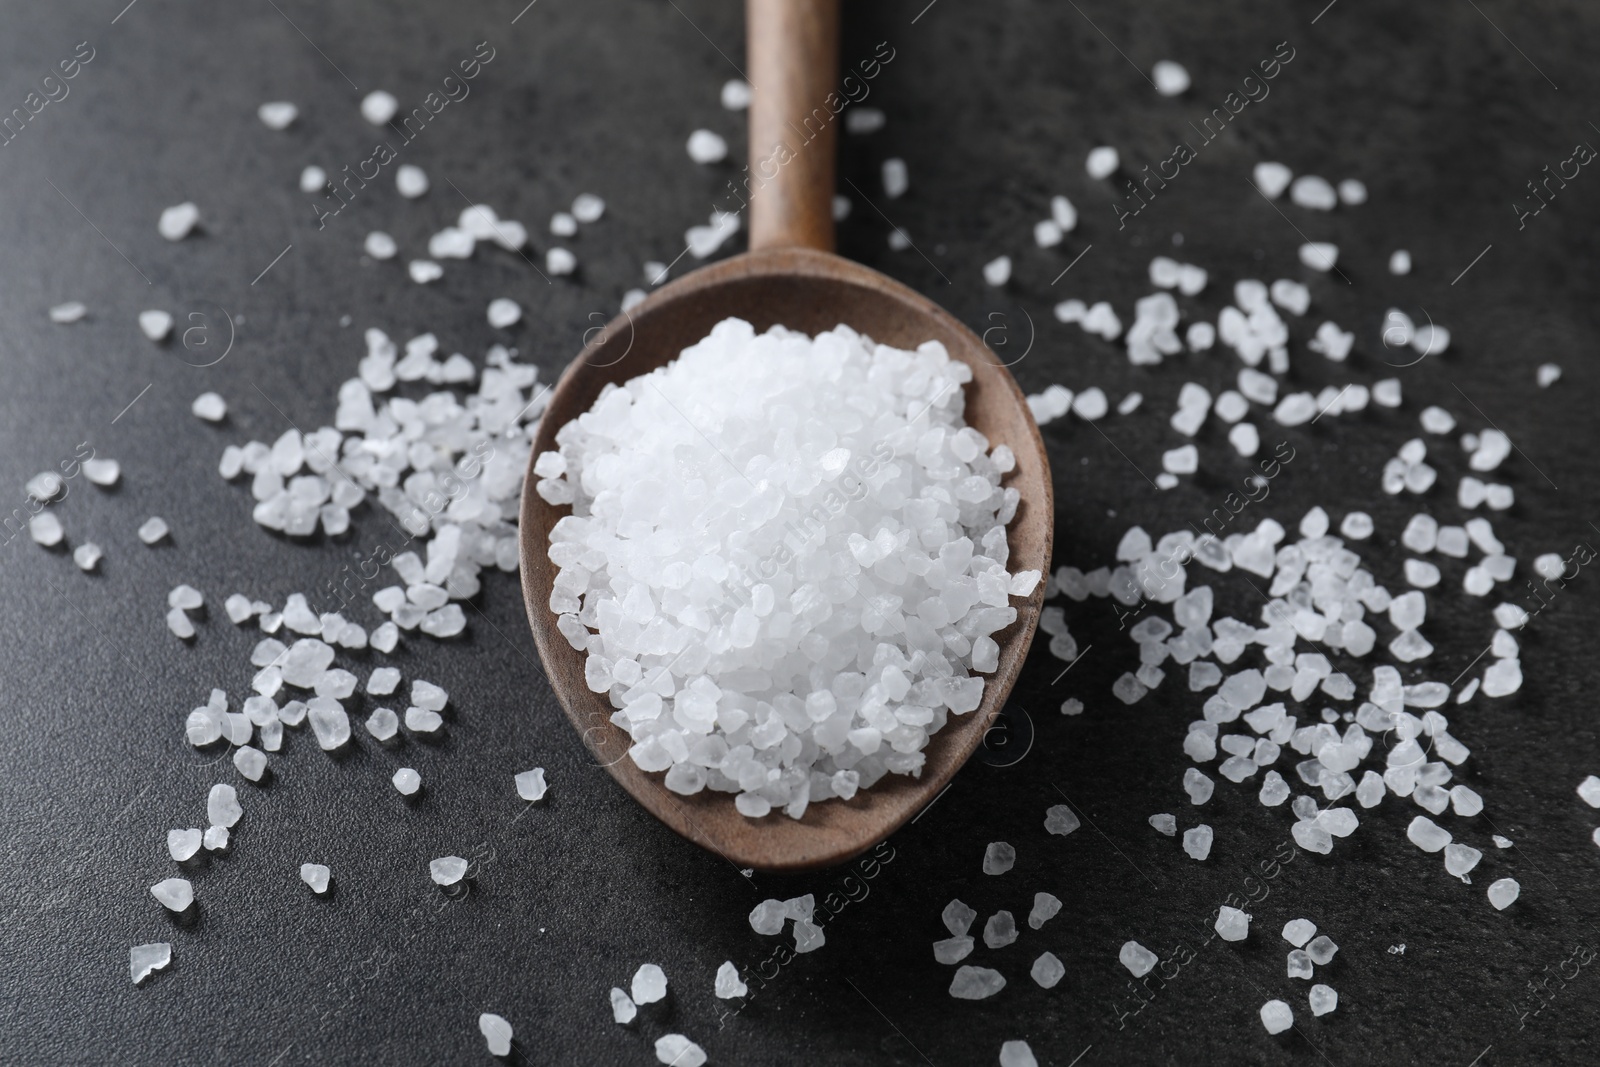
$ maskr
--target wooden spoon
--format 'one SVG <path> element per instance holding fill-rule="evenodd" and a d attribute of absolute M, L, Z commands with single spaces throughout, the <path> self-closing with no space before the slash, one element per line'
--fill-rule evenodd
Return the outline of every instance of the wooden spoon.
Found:
<path fill-rule="evenodd" d="M 730 315 L 744 318 L 760 332 L 777 323 L 812 335 L 844 323 L 882 343 L 906 350 L 936 339 L 974 372 L 965 389 L 965 420 L 995 444 L 1009 444 L 1018 464 L 1006 481 L 1021 492 L 1021 505 L 1008 530 L 1009 570 L 1048 570 L 1052 535 L 1052 485 L 1042 440 L 1015 380 L 977 336 L 935 304 L 898 282 L 833 254 L 832 202 L 837 98 L 838 0 L 747 0 L 748 67 L 754 89 L 750 118 L 749 252 L 695 271 L 662 287 L 605 327 L 563 373 L 549 401 L 533 445 L 533 457 L 555 448 L 556 430 L 592 407 L 606 383 L 619 384 L 664 365 Z M 1043 581 L 1025 601 L 1013 599 L 1019 619 L 994 637 L 1000 645 L 998 669 L 988 677 L 979 708 L 950 720 L 930 741 L 920 778 L 891 774 L 846 802 L 834 799 L 812 804 L 798 821 L 778 811 L 754 821 L 736 812 L 732 795 L 705 790 L 688 798 L 666 790 L 660 773 L 644 773 L 627 755 L 632 739 L 609 721 L 614 709 L 605 695 L 591 692 L 584 681 L 584 657 L 559 632 L 548 604 L 557 569 L 548 556 L 549 532 L 570 507 L 547 504 L 537 493 L 530 462 L 521 506 L 521 570 L 528 617 L 551 684 L 566 714 L 600 762 L 633 797 L 669 827 L 741 868 L 794 872 L 843 862 L 878 843 L 928 805 L 976 748 L 1012 688 L 1032 640 L 1044 594 Z"/>

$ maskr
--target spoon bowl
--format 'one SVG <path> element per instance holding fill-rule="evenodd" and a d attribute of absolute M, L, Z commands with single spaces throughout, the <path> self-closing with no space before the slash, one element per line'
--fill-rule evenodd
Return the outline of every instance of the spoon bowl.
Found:
<path fill-rule="evenodd" d="M 520 519 L 522 585 L 536 645 L 562 708 L 600 764 L 641 804 L 669 827 L 741 868 L 794 872 L 838 864 L 874 846 L 930 803 L 981 742 L 1017 679 L 1033 637 L 1045 593 L 1043 580 L 1028 598 L 1012 598 L 1019 617 L 993 637 L 1000 646 L 998 668 L 988 676 L 979 708 L 954 716 L 929 741 L 920 777 L 889 774 L 848 801 L 833 799 L 812 804 L 798 821 L 777 810 L 755 821 L 737 812 L 731 795 L 708 790 L 686 797 L 667 790 L 660 774 L 643 772 L 627 754 L 633 740 L 609 719 L 615 710 L 606 695 L 590 691 L 583 676 L 586 653 L 574 649 L 559 631 L 548 601 L 558 569 L 548 557 L 550 531 L 571 506 L 548 504 L 534 489 L 533 459 L 554 448 L 557 430 L 590 409 L 608 383 L 620 384 L 667 364 L 730 315 L 750 322 L 758 333 L 776 324 L 814 335 L 842 323 L 880 343 L 907 350 L 934 339 L 973 371 L 965 388 L 964 420 L 991 441 L 1012 448 L 1017 465 L 1003 483 L 1020 491 L 1020 505 L 1008 528 L 1009 571 L 1049 569 L 1054 497 L 1043 443 L 1020 389 L 996 356 L 968 329 L 929 299 L 879 273 L 814 246 L 832 242 L 827 200 L 831 192 L 831 143 L 825 160 L 802 160 L 830 176 L 818 199 L 814 180 L 790 174 L 784 197 L 775 193 L 752 202 L 751 251 L 699 269 L 660 288 L 602 329 L 560 377 L 539 425 L 523 492 Z M 751 68 L 771 110 L 791 82 L 760 49 L 780 41 L 780 53 L 824 54 L 837 32 L 837 0 L 749 0 Z M 765 111 L 760 104 L 752 116 L 752 146 Z M 799 70 L 813 75 L 821 60 Z M 787 95 L 805 99 L 805 88 Z"/>

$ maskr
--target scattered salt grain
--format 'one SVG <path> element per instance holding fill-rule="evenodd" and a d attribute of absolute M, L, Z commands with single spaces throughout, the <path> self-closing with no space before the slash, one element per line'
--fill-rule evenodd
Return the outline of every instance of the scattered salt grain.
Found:
<path fill-rule="evenodd" d="M 1184 832 L 1183 839 L 1183 849 L 1190 858 L 1200 861 L 1207 860 L 1213 841 L 1213 831 L 1209 825 L 1202 824 Z"/>
<path fill-rule="evenodd" d="M 488 1052 L 495 1057 L 505 1057 L 511 1053 L 513 1034 L 513 1029 L 508 1021 L 500 1015 L 492 1013 L 481 1013 L 478 1020 L 479 1030 L 485 1040 Z"/>
<path fill-rule="evenodd" d="M 1126 941 L 1119 951 L 1119 961 L 1136 978 L 1141 978 L 1151 970 L 1158 961 L 1158 957 L 1135 940 Z"/>
<path fill-rule="evenodd" d="M 997 912 L 987 920 L 983 934 L 983 939 L 986 946 L 992 950 L 1007 946 L 1017 940 L 1018 932 L 1012 912 L 1002 910 Z"/>
<path fill-rule="evenodd" d="M 1217 911 L 1217 920 L 1214 926 L 1218 937 L 1225 941 L 1242 941 L 1250 934 L 1250 916 L 1236 908 L 1232 908 L 1225 904 Z"/>
<path fill-rule="evenodd" d="M 158 232 L 164 238 L 170 241 L 178 241 L 188 236 L 199 222 L 200 216 L 198 207 L 193 202 L 186 202 L 163 209 L 158 222 Z"/>
<path fill-rule="evenodd" d="M 1003 1042 L 999 1056 L 1000 1067 L 1038 1067 L 1038 1062 L 1026 1040 L 1009 1040 Z"/>
<path fill-rule="evenodd" d="M 461 881 L 468 871 L 468 860 L 454 855 L 438 858 L 429 862 L 430 877 L 438 885 L 448 887 Z"/>
<path fill-rule="evenodd" d="M 1257 189 L 1269 199 L 1274 200 L 1280 197 L 1288 187 L 1293 177 L 1292 171 L 1282 163 L 1272 162 L 1262 162 L 1255 165 L 1252 174 Z"/>
<path fill-rule="evenodd" d="M 624 1025 L 631 1022 L 636 1016 L 637 1007 L 629 996 L 621 988 L 613 987 L 610 991 L 610 999 L 614 1021 Z"/>
<path fill-rule="evenodd" d="M 172 947 L 170 943 L 150 943 L 134 946 L 130 950 L 130 972 L 133 983 L 137 985 L 155 971 L 164 969 L 169 966 L 172 958 Z"/>
<path fill-rule="evenodd" d="M 168 831 L 167 842 L 169 854 L 174 861 L 184 862 L 196 855 L 202 846 L 203 835 L 200 829 L 176 829 Z"/>
<path fill-rule="evenodd" d="M 1301 918 L 1291 920 L 1284 926 L 1282 933 L 1283 939 L 1297 948 L 1302 948 L 1316 934 L 1317 928 L 1315 924 L 1309 920 Z"/>
<path fill-rule="evenodd" d="M 418 259 L 408 262 L 408 273 L 412 280 L 419 284 L 427 284 L 437 280 L 443 276 L 443 269 L 438 263 L 431 260 Z"/>
<path fill-rule="evenodd" d="M 300 877 L 317 895 L 325 894 L 329 886 L 330 870 L 326 865 L 314 863 L 303 863 L 300 868 Z"/>
<path fill-rule="evenodd" d="M 1311 940 L 1306 947 L 1306 951 L 1312 962 L 1318 966 L 1325 966 L 1331 962 L 1339 947 L 1329 938 L 1325 935 L 1319 935 Z"/>
<path fill-rule="evenodd" d="M 522 309 L 517 302 L 508 298 L 496 298 L 489 303 L 487 310 L 487 320 L 491 326 L 500 329 L 508 328 L 521 320 L 522 316 Z"/>
<path fill-rule="evenodd" d="M 952 899 L 942 911 L 941 918 L 946 928 L 953 936 L 960 937 L 967 933 L 977 912 L 958 899 Z M 782 913 L 779 914 L 777 928 L 766 930 L 756 927 L 756 912 L 752 912 L 751 923 L 758 933 L 775 933 L 782 929 Z M 766 904 L 779 903 L 769 900 Z"/>
<path fill-rule="evenodd" d="M 364 252 L 373 259 L 383 261 L 393 258 L 398 253 L 398 246 L 394 238 L 382 231 L 373 231 L 368 233 L 364 241 Z"/>
<path fill-rule="evenodd" d="M 1325 272 L 1333 270 L 1337 264 L 1339 249 L 1337 245 L 1327 242 L 1307 242 L 1298 248 L 1298 257 L 1302 265 L 1314 270 Z"/>
<path fill-rule="evenodd" d="M 1046 951 L 1037 958 L 1030 969 L 1030 977 L 1042 988 L 1049 989 L 1057 985 L 1065 974 L 1065 967 L 1057 956 L 1051 952 Z"/>
<path fill-rule="evenodd" d="M 641 1005 L 660 1001 L 665 997 L 668 983 L 664 972 L 657 964 L 645 963 L 638 968 L 631 981 L 631 997 L 635 1003 Z"/>
<path fill-rule="evenodd" d="M 388 123 L 396 113 L 398 108 L 398 101 L 392 94 L 383 90 L 376 90 L 367 94 L 360 103 L 360 110 L 363 118 L 374 126 L 382 126 Z"/>
<path fill-rule="evenodd" d="M 174 912 L 184 912 L 193 902 L 194 896 L 191 884 L 188 880 L 179 878 L 168 878 L 152 886 L 150 890 L 153 896 L 164 906 Z"/>
<path fill-rule="evenodd" d="M 1263 1025 L 1269 1034 L 1279 1034 L 1293 1027 L 1293 1011 L 1283 1000 L 1273 999 L 1265 1003 L 1261 1008 L 1259 1013 Z"/>
<path fill-rule="evenodd" d="M 1555 383 L 1561 376 L 1562 371 L 1559 365 L 1552 363 L 1544 363 L 1537 368 L 1536 381 L 1540 388 L 1546 388 Z"/>
<path fill-rule="evenodd" d="M 687 154 L 697 164 L 712 164 L 722 162 L 728 155 L 728 146 L 726 140 L 714 132 L 704 128 L 693 131 L 686 143 Z"/>
<path fill-rule="evenodd" d="M 654 1047 L 658 1062 L 673 1067 L 702 1067 L 707 1061 L 707 1055 L 702 1047 L 681 1034 L 669 1033 L 656 1040 Z"/>
<path fill-rule="evenodd" d="M 725 961 L 719 968 L 715 977 L 714 993 L 720 999 L 729 999 L 746 996 L 748 992 L 748 986 L 740 979 L 738 969 L 731 961 Z"/>
<path fill-rule="evenodd" d="M 1576 791 L 1579 797 L 1589 806 L 1593 808 L 1600 808 L 1600 777 L 1589 775 L 1577 786 Z"/>
<path fill-rule="evenodd" d="M 1190 75 L 1181 64 L 1170 60 L 1163 60 L 1155 63 L 1152 69 L 1152 77 L 1158 93 L 1163 96 L 1172 97 L 1180 95 L 1190 87 Z"/>
<path fill-rule="evenodd" d="M 223 851 L 228 848 L 230 836 L 228 828 L 223 826 L 213 825 L 206 830 L 203 839 L 204 847 L 209 851 Z"/>
<path fill-rule="evenodd" d="M 249 745 L 245 745 L 236 749 L 233 755 L 233 763 L 240 774 L 249 781 L 259 782 L 265 773 L 267 766 L 266 756 L 259 750 Z"/>
<path fill-rule="evenodd" d="M 87 312 L 86 305 L 78 301 L 71 301 L 50 307 L 49 316 L 52 322 L 59 324 L 72 324 L 84 318 Z"/>
<path fill-rule="evenodd" d="M 1487 892 L 1488 897 L 1492 905 L 1498 910 L 1503 910 L 1516 901 L 1520 894 L 1520 884 L 1513 878 L 1502 878 L 1490 885 Z"/>
<path fill-rule="evenodd" d="M 30 535 L 35 542 L 44 547 L 53 547 L 61 542 L 64 536 L 64 528 L 55 514 L 49 511 L 43 511 L 29 520 Z"/>
<path fill-rule="evenodd" d="M 983 874 L 992 875 L 998 875 L 1003 874 L 1011 870 L 1015 862 L 1016 854 L 1015 848 L 1006 842 L 992 842 L 986 848 L 982 865 Z"/>
<path fill-rule="evenodd" d="M 403 795 L 410 796 L 415 794 L 421 787 L 421 776 L 416 770 L 409 768 L 401 768 L 395 772 L 392 778 L 392 785 Z"/>
<path fill-rule="evenodd" d="M 242 815 L 242 809 L 237 800 L 237 793 L 233 786 L 224 783 L 220 783 L 213 786 L 208 795 L 208 820 L 212 827 L 232 828 Z"/>
<path fill-rule="evenodd" d="M 515 783 L 518 794 L 525 801 L 536 802 L 542 799 L 546 795 L 547 787 L 544 768 L 535 768 L 529 771 L 521 772 L 514 776 Z"/>
<path fill-rule="evenodd" d="M 749 923 L 755 932 L 766 935 L 775 935 L 781 932 L 788 913 L 784 903 L 776 899 L 768 899 L 757 905 L 749 915 Z M 946 910 L 948 925 L 949 906 Z M 952 906 L 957 902 L 952 902 Z"/>
<path fill-rule="evenodd" d="M 1449 832 L 1440 827 L 1429 818 L 1420 815 L 1413 818 L 1408 827 L 1407 836 L 1410 841 L 1425 852 L 1438 852 L 1451 842 L 1452 838 Z"/>
<path fill-rule="evenodd" d="M 217 393 L 208 391 L 197 396 L 191 405 L 191 410 L 194 415 L 207 421 L 216 422 L 220 421 L 226 416 L 227 408 L 225 400 Z"/>
<path fill-rule="evenodd" d="M 1315 175 L 1303 175 L 1294 179 L 1289 189 L 1291 201 L 1298 206 L 1318 211 L 1330 211 L 1337 205 L 1338 199 L 1334 188 L 1327 180 Z"/>
<path fill-rule="evenodd" d="M 303 168 L 298 181 L 299 189 L 305 193 L 317 193 L 329 185 L 327 173 L 322 167 L 315 165 L 308 165 Z"/>
<path fill-rule="evenodd" d="M 1002 255 L 984 265 L 982 272 L 986 283 L 993 287 L 1000 287 L 1005 285 L 1011 276 L 1012 263 L 1010 257 Z"/>
<path fill-rule="evenodd" d="M 998 993 L 1006 984 L 1005 978 L 997 971 L 987 968 L 963 965 L 957 971 L 952 980 L 949 990 L 950 995 L 958 999 L 973 1000 L 981 1000 Z"/>
<path fill-rule="evenodd" d="M 1287 954 L 1286 965 L 1286 974 L 1288 978 L 1310 979 L 1314 974 L 1314 967 L 1308 952 L 1301 949 L 1294 949 Z"/>
<path fill-rule="evenodd" d="M 1118 151 L 1114 147 L 1106 146 L 1097 146 L 1090 151 L 1086 158 L 1086 173 L 1093 179 L 1099 180 L 1107 178 L 1116 171 L 1120 163 Z"/>
<path fill-rule="evenodd" d="M 1160 813 L 1151 816 L 1147 819 L 1148 824 L 1158 832 L 1169 837 L 1174 836 L 1176 832 L 1176 819 L 1172 814 Z"/>

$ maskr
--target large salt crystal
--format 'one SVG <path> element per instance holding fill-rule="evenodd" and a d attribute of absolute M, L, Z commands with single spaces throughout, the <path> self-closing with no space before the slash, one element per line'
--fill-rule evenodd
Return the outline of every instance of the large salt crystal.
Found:
<path fill-rule="evenodd" d="M 637 1007 L 627 993 L 617 987 L 612 987 L 609 996 L 615 1023 L 624 1025 L 631 1022 L 637 1014 Z"/>
<path fill-rule="evenodd" d="M 1030 969 L 1030 977 L 1041 987 L 1047 989 L 1053 988 L 1065 976 L 1065 967 L 1057 956 L 1051 952 L 1047 951 L 1037 958 Z"/>
<path fill-rule="evenodd" d="M 172 947 L 170 943 L 151 943 L 134 946 L 130 949 L 130 970 L 133 983 L 137 985 L 155 971 L 164 969 L 169 966 L 172 958 Z"/>
<path fill-rule="evenodd" d="M 1215 932 L 1224 940 L 1232 942 L 1241 941 L 1247 937 L 1251 918 L 1249 914 L 1227 905 L 1222 905 L 1214 925 Z"/>
<path fill-rule="evenodd" d="M 222 782 L 213 786 L 209 793 L 207 810 L 209 822 L 212 827 L 232 828 L 242 815 L 242 808 L 238 803 L 236 789 L 232 786 Z"/>
<path fill-rule="evenodd" d="M 1498 910 L 1503 910 L 1515 901 L 1520 894 L 1520 884 L 1513 878 L 1502 878 L 1491 884 L 1488 889 L 1487 894 L 1492 905 Z"/>
<path fill-rule="evenodd" d="M 730 999 L 747 995 L 749 987 L 740 979 L 738 969 L 731 961 L 725 961 L 719 968 L 715 977 L 714 990 L 716 996 L 721 999 Z"/>
<path fill-rule="evenodd" d="M 1447 846 L 1452 840 L 1451 834 L 1426 817 L 1420 815 L 1413 818 L 1407 829 L 1407 838 L 1419 848 L 1427 852 L 1438 852 Z"/>
<path fill-rule="evenodd" d="M 982 865 L 983 874 L 992 875 L 1004 874 L 1009 871 L 1015 863 L 1016 851 L 1014 847 L 1005 842 L 992 842 L 986 848 Z"/>
<path fill-rule="evenodd" d="M 1048 832 L 1055 835 L 1064 835 L 1069 834 L 1076 830 L 1081 824 L 1079 819 L 1069 806 L 1061 804 L 1051 806 L 1047 811 L 1044 825 Z"/>
<path fill-rule="evenodd" d="M 1128 940 L 1119 951 L 1119 960 L 1135 978 L 1141 978 L 1151 970 L 1158 961 L 1158 957 L 1136 941 Z"/>
<path fill-rule="evenodd" d="M 645 1004 L 660 1001 L 665 997 L 667 989 L 667 979 L 663 971 L 657 964 L 645 963 L 638 968 L 631 981 L 631 998 L 637 1004 Z"/>
<path fill-rule="evenodd" d="M 941 917 L 947 929 L 954 936 L 958 937 L 966 934 L 976 916 L 977 912 L 958 899 L 952 899 L 943 910 Z M 751 923 L 758 933 L 777 933 L 782 927 L 782 916 L 780 911 L 776 929 L 762 929 L 756 926 L 756 913 L 752 912 Z M 768 900 L 767 904 L 779 903 Z"/>
<path fill-rule="evenodd" d="M 162 905 L 174 912 L 184 912 L 193 902 L 194 896 L 192 886 L 188 880 L 179 878 L 168 878 L 152 886 L 150 892 Z"/>
<path fill-rule="evenodd" d="M 169 853 L 172 859 L 180 863 L 188 860 L 198 853 L 202 845 L 202 831 L 197 829 L 175 829 L 168 832 L 167 842 Z"/>
<path fill-rule="evenodd" d="M 478 1020 L 479 1029 L 485 1040 L 488 1051 L 492 1056 L 503 1057 L 509 1055 L 512 1047 L 513 1029 L 509 1022 L 500 1015 L 492 1013 L 481 1013 Z"/>
<path fill-rule="evenodd" d="M 1284 1001 L 1275 999 L 1267 1002 L 1261 1008 L 1259 1014 L 1263 1025 L 1269 1034 L 1278 1034 L 1293 1027 L 1293 1011 Z"/>
<path fill-rule="evenodd" d="M 1002 1044 L 999 1056 L 1000 1067 L 1038 1067 L 1038 1061 L 1026 1040 L 1008 1040 Z M 1175 95 L 1177 94 L 1163 90 L 1163 95 Z M 1187 85 L 1187 75 L 1184 74 L 1184 84 Z"/>
<path fill-rule="evenodd" d="M 430 860 L 430 877 L 436 884 L 446 887 L 456 884 L 467 874 L 468 860 L 457 856 L 447 856 Z"/>
<path fill-rule="evenodd" d="M 330 878 L 330 870 L 326 865 L 314 863 L 303 863 L 300 868 L 300 877 L 317 895 L 325 894 L 329 886 Z"/>
<path fill-rule="evenodd" d="M 673 1067 L 702 1067 L 707 1061 L 707 1054 L 700 1046 L 681 1034 L 669 1033 L 656 1040 L 654 1047 L 658 1062 Z"/>
<path fill-rule="evenodd" d="M 998 993 L 1006 984 L 1006 979 L 997 971 L 987 968 L 964 965 L 957 970 L 949 988 L 950 995 L 958 999 L 981 1000 Z"/>

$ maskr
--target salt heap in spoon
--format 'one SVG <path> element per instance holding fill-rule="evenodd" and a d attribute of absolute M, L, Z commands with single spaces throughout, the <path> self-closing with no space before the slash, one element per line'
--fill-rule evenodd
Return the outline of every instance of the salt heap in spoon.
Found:
<path fill-rule="evenodd" d="M 733 792 L 739 812 L 757 819 L 778 806 L 798 819 L 811 801 L 852 795 L 888 773 L 920 775 L 927 743 L 951 714 L 964 715 L 980 705 L 984 674 L 998 667 L 997 633 L 1017 619 L 1009 598 L 1033 592 L 1039 572 L 1007 573 L 1006 525 L 1016 513 L 1019 493 L 1000 482 L 1016 465 L 1011 450 L 963 424 L 963 388 L 972 372 L 935 341 L 908 352 L 880 345 L 842 325 L 813 338 L 778 326 L 759 336 L 743 320 L 727 319 L 665 367 L 604 391 L 591 410 L 557 432 L 558 450 L 537 458 L 538 492 L 547 502 L 574 508 L 551 529 L 549 556 L 559 569 L 549 603 L 572 647 L 586 651 L 586 681 L 619 709 L 611 720 L 632 736 L 632 759 L 679 794 Z"/>

